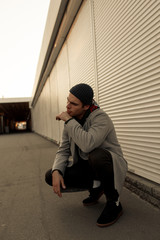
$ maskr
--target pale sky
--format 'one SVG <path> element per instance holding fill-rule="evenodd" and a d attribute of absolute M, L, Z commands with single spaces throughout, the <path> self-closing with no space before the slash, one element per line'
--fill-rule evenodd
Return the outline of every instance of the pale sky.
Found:
<path fill-rule="evenodd" d="M 0 0 L 0 98 L 5 97 L 5 98 L 16 97 L 31 97 L 34 83 L 37 65 L 38 61 L 44 32 L 48 11 L 50 0 Z"/>

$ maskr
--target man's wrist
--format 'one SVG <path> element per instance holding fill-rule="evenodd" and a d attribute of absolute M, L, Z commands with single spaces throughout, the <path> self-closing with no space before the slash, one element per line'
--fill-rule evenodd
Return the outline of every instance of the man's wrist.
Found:
<path fill-rule="evenodd" d="M 70 118 L 69 119 L 65 121 L 65 125 L 66 124 L 71 120 L 74 118 L 72 117 Z"/>
<path fill-rule="evenodd" d="M 52 172 L 53 175 L 53 172 L 57 171 L 60 175 L 63 175 L 61 171 L 58 169 L 53 169 Z"/>

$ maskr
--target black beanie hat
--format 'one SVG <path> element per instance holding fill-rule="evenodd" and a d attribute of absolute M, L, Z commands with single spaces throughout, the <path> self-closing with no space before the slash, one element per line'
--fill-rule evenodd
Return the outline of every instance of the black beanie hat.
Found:
<path fill-rule="evenodd" d="M 93 90 L 88 84 L 87 84 L 82 83 L 78 84 L 74 86 L 70 89 L 70 93 L 74 95 L 76 97 L 85 105 L 90 105 L 92 104 L 92 100 L 94 95 Z"/>

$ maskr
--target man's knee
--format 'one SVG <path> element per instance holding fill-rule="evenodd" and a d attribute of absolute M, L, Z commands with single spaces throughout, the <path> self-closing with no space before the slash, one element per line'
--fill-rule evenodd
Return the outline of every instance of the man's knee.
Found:
<path fill-rule="evenodd" d="M 89 163 L 91 166 L 98 167 L 101 163 L 100 164 L 101 160 L 100 161 L 102 154 L 102 149 L 98 148 L 95 149 L 89 153 Z"/>
<path fill-rule="evenodd" d="M 109 151 L 108 153 L 108 151 L 101 148 L 97 148 L 95 149 L 91 152 L 89 154 L 89 163 L 91 166 L 98 167 L 96 168 L 102 167 L 107 164 L 112 165 L 112 157 L 110 153 Z"/>

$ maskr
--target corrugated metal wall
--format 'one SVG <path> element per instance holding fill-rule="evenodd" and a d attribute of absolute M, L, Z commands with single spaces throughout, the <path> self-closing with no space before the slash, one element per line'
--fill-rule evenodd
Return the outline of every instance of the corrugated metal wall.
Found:
<path fill-rule="evenodd" d="M 58 92 L 58 107 L 59 113 L 66 110 L 67 96 L 68 96 L 69 88 L 69 71 L 68 67 L 67 52 L 67 48 L 65 43 L 60 54 L 57 61 L 56 66 L 57 70 L 57 74 Z M 60 127 L 60 131 L 59 140 L 61 140 L 61 139 L 63 128 L 64 123 L 61 120 L 59 123 Z"/>
<path fill-rule="evenodd" d="M 55 67 L 52 71 L 50 77 L 50 93 L 51 109 L 50 111 L 51 115 L 51 123 L 50 121 L 51 129 L 51 139 L 58 143 L 60 138 L 59 123 L 56 119 L 55 117 L 58 112 L 59 112 L 58 101 L 58 90 L 57 84 L 58 86 L 57 77 L 57 68 Z"/>
<path fill-rule="evenodd" d="M 121 143 L 125 157 L 129 164 L 130 171 L 154 181 L 160 183 L 160 77 L 160 63 L 159 34 L 160 30 L 159 23 L 160 19 L 159 10 L 159 1 L 155 0 L 115 0 L 111 1 L 107 0 L 85 0 L 82 5 L 53 69 L 34 108 L 32 110 L 33 130 L 41 134 L 54 140 L 59 143 L 61 136 L 63 127 L 63 123 L 55 120 L 56 114 L 65 110 L 67 96 L 69 88 L 73 85 L 80 82 L 85 82 L 89 84 L 94 88 L 96 97 L 99 101 L 100 105 L 111 117 L 115 125 L 120 143 Z"/>
<path fill-rule="evenodd" d="M 159 1 L 148 1 L 144 0 L 138 1 L 123 1 L 112 0 L 106 4 L 106 0 L 96 1 L 94 1 L 95 26 L 97 53 L 97 59 L 99 102 L 102 108 L 109 113 L 115 124 L 119 140 L 122 146 L 125 157 L 129 164 L 129 170 L 160 183 L 160 44 L 160 24 Z"/>
<path fill-rule="evenodd" d="M 81 8 L 79 13 L 65 42 L 54 67 L 49 78 L 44 87 L 39 99 L 38 100 L 35 107 L 32 110 L 33 126 L 33 130 L 37 132 L 42 135 L 52 139 L 58 143 L 61 141 L 62 132 L 63 128 L 63 122 L 59 122 L 55 120 L 56 114 L 65 110 L 66 106 L 67 98 L 70 87 L 78 83 L 82 82 L 90 84 L 95 91 L 96 82 L 95 84 L 94 50 L 92 24 L 93 24 L 91 16 L 91 5 L 90 1 L 85 1 Z M 40 110 L 43 113 L 39 113 Z"/>
<path fill-rule="evenodd" d="M 90 1 L 85 1 L 81 8 L 79 14 L 72 27 L 70 34 L 67 39 L 68 53 L 68 58 L 70 77 L 70 86 L 73 86 L 74 84 L 82 82 L 90 84 L 93 88 L 95 90 L 94 65 L 94 53 L 93 38 L 94 38 L 92 30 L 92 24 L 93 24 L 91 16 L 91 8 Z"/>

